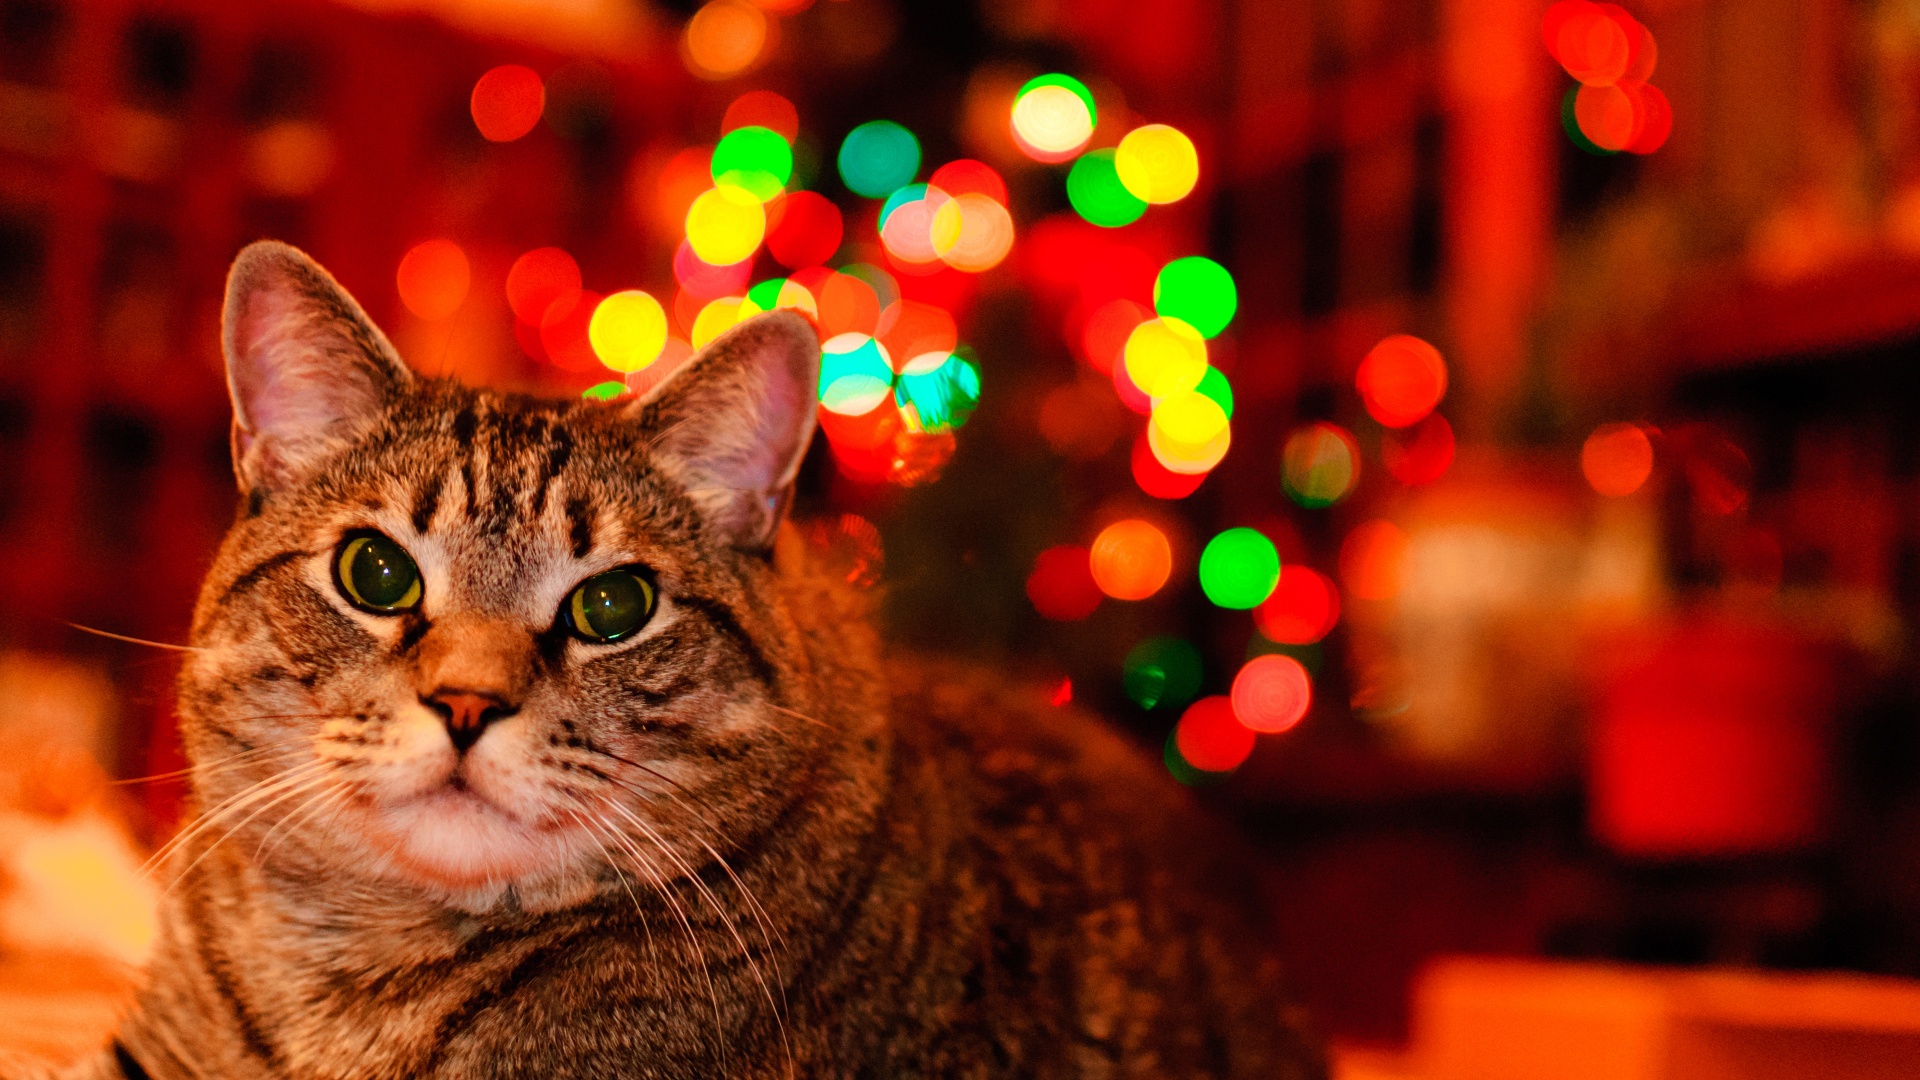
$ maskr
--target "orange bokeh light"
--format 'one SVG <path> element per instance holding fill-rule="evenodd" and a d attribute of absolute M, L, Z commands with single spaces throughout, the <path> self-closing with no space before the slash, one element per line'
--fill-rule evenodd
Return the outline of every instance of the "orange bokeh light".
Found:
<path fill-rule="evenodd" d="M 1377 519 L 1355 527 L 1344 540 L 1340 554 L 1340 569 L 1349 593 L 1358 598 L 1369 600 L 1387 600 L 1397 596 L 1401 588 L 1408 538 L 1405 532 L 1392 522 Z"/>
<path fill-rule="evenodd" d="M 1113 299 L 1099 306 L 1087 317 L 1079 335 L 1083 358 L 1088 365 L 1103 374 L 1109 374 L 1122 356 L 1125 345 L 1135 328 L 1155 316 L 1151 309 L 1127 299 Z"/>
<path fill-rule="evenodd" d="M 1274 642 L 1298 645 L 1312 644 L 1323 639 L 1337 623 L 1339 615 L 1339 596 L 1335 584 L 1324 575 L 1310 568 L 1293 563 L 1283 565 L 1275 590 L 1254 611 L 1254 620 L 1261 633 Z"/>
<path fill-rule="evenodd" d="M 1143 600 L 1157 593 L 1170 577 L 1172 566 L 1171 546 L 1164 532 L 1150 522 L 1138 519 L 1127 519 L 1107 526 L 1096 538 L 1092 546 L 1089 563 L 1093 578 L 1101 591 L 1119 600 Z"/>
<path fill-rule="evenodd" d="M 1356 374 L 1356 384 L 1368 413 L 1383 426 L 1395 428 L 1408 426 L 1421 420 L 1433 410 L 1444 396 L 1448 382 L 1446 365 L 1437 349 L 1422 339 L 1408 335 L 1392 335 L 1379 342 L 1361 362 Z"/>
<path fill-rule="evenodd" d="M 543 322 L 547 312 L 559 301 L 577 296 L 582 286 L 582 277 L 578 265 L 570 254 L 558 247 L 545 247 L 528 251 L 515 260 L 507 273 L 505 289 L 509 305 L 519 321 L 536 327 Z"/>
<path fill-rule="evenodd" d="M 685 57 L 694 74 L 711 79 L 723 79 L 742 73 L 758 61 L 767 45 L 770 32 L 769 20 L 761 10 L 739 0 L 712 0 L 697 11 L 687 24 L 683 41 Z"/>
<path fill-rule="evenodd" d="M 1181 757 L 1193 768 L 1209 772 L 1229 772 L 1241 765 L 1251 753 L 1255 740 L 1255 732 L 1241 723 L 1236 716 L 1231 700 L 1225 696 L 1216 695 L 1200 699 L 1187 708 L 1177 725 L 1174 738 Z"/>
<path fill-rule="evenodd" d="M 789 99 L 773 91 L 757 90 L 743 94 L 730 104 L 723 117 L 722 134 L 747 126 L 764 127 L 779 134 L 790 144 L 796 141 L 799 128 L 798 110 Z"/>
<path fill-rule="evenodd" d="M 1184 498 L 1193 493 L 1206 479 L 1208 473 L 1177 473 L 1165 467 L 1154 454 L 1146 433 L 1142 432 L 1135 440 L 1130 457 L 1130 468 L 1136 483 L 1143 492 L 1155 498 L 1169 500 Z"/>
<path fill-rule="evenodd" d="M 1654 462 L 1654 450 L 1647 433 L 1640 425 L 1629 423 L 1610 423 L 1599 426 L 1586 440 L 1581 451 L 1581 469 L 1589 484 L 1601 495 L 1616 497 L 1626 496 L 1640 489 L 1650 476 Z"/>
<path fill-rule="evenodd" d="M 430 322 L 450 317 L 464 302 L 471 283 L 471 272 L 466 253 L 451 240 L 433 239 L 416 245 L 405 254 L 397 268 L 396 283 L 403 304 L 415 315 Z"/>
<path fill-rule="evenodd" d="M 545 103 L 545 90 L 540 75 L 522 65 L 509 64 L 496 67 L 483 74 L 476 82 L 470 97 L 470 111 L 477 128 L 486 139 L 495 142 L 507 142 L 519 139 L 530 132 L 542 116 Z"/>
<path fill-rule="evenodd" d="M 1291 729 L 1304 718 L 1311 704 L 1312 686 L 1310 675 L 1298 660 L 1285 655 L 1263 655 L 1248 661 L 1236 676 L 1231 687 L 1230 698 L 1234 714 L 1240 724 L 1255 732 L 1276 733 Z"/>
<path fill-rule="evenodd" d="M 697 146 L 683 149 L 672 156 L 663 166 L 653 189 L 654 224 L 657 232 L 677 238 L 682 235 L 688 211 L 695 199 L 712 187 L 711 166 L 713 147 Z"/>

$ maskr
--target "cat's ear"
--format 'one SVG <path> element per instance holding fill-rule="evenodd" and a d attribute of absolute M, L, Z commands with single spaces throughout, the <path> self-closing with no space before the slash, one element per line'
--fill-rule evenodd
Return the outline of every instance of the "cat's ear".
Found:
<path fill-rule="evenodd" d="M 261 240 L 240 251 L 230 272 L 223 314 L 223 340 L 228 384 L 234 410 L 231 450 L 241 489 L 268 488 L 299 479 L 332 454 L 350 444 L 377 423 L 386 404 L 413 382 L 411 374 L 356 301 L 323 269 L 295 247 Z"/>
<path fill-rule="evenodd" d="M 775 311 L 755 317 L 727 332 L 689 360 L 634 406 L 636 419 L 649 431 L 651 460 L 686 488 L 710 521 L 739 549 L 761 553 L 770 547 L 816 424 L 816 389 L 820 365 L 820 344 L 813 327 L 792 311 Z"/>

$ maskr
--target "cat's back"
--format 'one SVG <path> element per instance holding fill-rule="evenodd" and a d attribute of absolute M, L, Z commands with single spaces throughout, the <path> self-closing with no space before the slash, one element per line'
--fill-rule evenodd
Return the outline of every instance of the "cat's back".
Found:
<path fill-rule="evenodd" d="M 1253 858 L 1226 827 L 1205 815 L 1150 757 L 1082 709 L 1051 706 L 1037 691 L 974 665 L 903 656 L 887 668 L 896 746 L 886 828 L 900 857 L 920 863 L 899 868 L 923 880 L 918 939 L 927 955 L 916 991 L 941 1004 L 924 1018 L 932 1031 L 945 1025 L 954 1059 L 937 1065 L 939 1075 L 1317 1077 L 1325 1073 L 1298 1011 L 1285 994 L 1258 894 Z"/>

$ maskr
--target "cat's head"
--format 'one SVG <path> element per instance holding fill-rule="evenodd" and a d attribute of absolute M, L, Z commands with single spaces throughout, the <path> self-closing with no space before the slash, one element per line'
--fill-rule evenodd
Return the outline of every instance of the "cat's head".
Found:
<path fill-rule="evenodd" d="M 182 690 L 183 729 L 210 838 L 232 828 L 258 859 L 297 850 L 308 864 L 484 907 L 513 885 L 516 902 L 572 903 L 607 883 L 609 866 L 671 878 L 776 818 L 829 744 L 850 736 L 829 652 L 866 649 L 828 591 L 810 580 L 782 514 L 813 429 L 819 350 L 813 329 L 793 313 L 768 313 L 729 332 L 639 401 L 550 401 L 481 391 L 411 373 L 356 303 L 320 268 L 292 247 L 260 242 L 241 252 L 230 277 L 223 328 L 242 509 L 201 594 Z"/>

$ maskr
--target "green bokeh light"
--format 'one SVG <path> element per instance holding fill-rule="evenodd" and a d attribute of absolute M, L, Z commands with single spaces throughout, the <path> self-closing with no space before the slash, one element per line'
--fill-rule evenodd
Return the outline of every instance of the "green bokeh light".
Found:
<path fill-rule="evenodd" d="M 1120 227 L 1138 220 L 1145 212 L 1147 204 L 1127 190 L 1121 182 L 1114 164 L 1115 151 L 1110 148 L 1089 151 L 1074 162 L 1066 183 L 1069 201 L 1077 213 L 1091 223 L 1105 227 Z"/>
<path fill-rule="evenodd" d="M 879 227 L 884 230 L 887 222 L 895 210 L 909 202 L 924 199 L 928 190 L 928 185 L 920 183 L 904 185 L 889 195 L 883 204 L 878 220 Z"/>
<path fill-rule="evenodd" d="M 716 146 L 711 160 L 711 175 L 716 184 L 729 183 L 746 189 L 764 202 L 780 194 L 792 177 L 794 169 L 793 149 L 782 136 L 768 128 L 757 126 L 745 126 L 727 133 Z"/>
<path fill-rule="evenodd" d="M 1232 416 L 1234 411 L 1234 398 L 1231 386 L 1225 374 L 1210 365 L 1196 388 L 1197 392 L 1218 404 L 1229 420 Z"/>
<path fill-rule="evenodd" d="M 747 298 L 763 312 L 776 310 L 780 295 L 788 279 L 783 277 L 777 277 L 760 282 L 747 291 Z"/>
<path fill-rule="evenodd" d="M 1085 84 L 1071 76 L 1061 73 L 1049 73 L 1034 78 L 1025 83 L 1015 95 L 1016 102 L 1030 92 L 1043 86 L 1061 86 L 1071 91 L 1082 100 L 1086 107 L 1089 119 L 1097 126 L 1098 114 L 1094 97 L 1089 89 Z"/>
<path fill-rule="evenodd" d="M 829 408 L 838 411 L 857 399 L 884 392 L 892 387 L 894 373 L 884 357 L 877 341 L 868 338 L 856 348 L 839 352 L 823 351 L 819 385 L 820 401 Z"/>
<path fill-rule="evenodd" d="M 1190 324 L 1206 338 L 1215 337 L 1225 329 L 1237 311 L 1237 287 L 1230 273 L 1217 262 L 1202 256 L 1190 256 L 1171 261 L 1162 268 L 1155 281 L 1153 299 L 1156 311 L 1159 315 L 1176 317 Z"/>
<path fill-rule="evenodd" d="M 1190 643 L 1174 637 L 1153 637 L 1141 641 L 1125 657 L 1122 670 L 1122 687 L 1128 698 L 1144 709 L 1152 709 L 1163 705 L 1177 709 L 1193 699 L 1199 692 L 1202 680 L 1202 665 L 1199 653 Z"/>
<path fill-rule="evenodd" d="M 1203 591 L 1211 602 L 1223 608 L 1244 610 L 1256 607 L 1270 595 L 1278 582 L 1280 571 L 1280 557 L 1272 542 L 1256 530 L 1242 527 L 1229 529 L 1215 536 L 1204 548 L 1199 564 L 1199 577 Z"/>
<path fill-rule="evenodd" d="M 1577 83 L 1568 90 L 1562 102 L 1561 117 L 1564 129 L 1574 144 L 1580 149 L 1591 155 L 1606 157 L 1615 156 L 1618 152 L 1601 147 L 1591 141 L 1580 128 L 1576 111 L 1577 97 L 1582 85 Z"/>
<path fill-rule="evenodd" d="M 909 430 L 917 432 L 941 432 L 963 426 L 978 404 L 981 386 L 978 368 L 957 355 L 950 355 L 938 368 L 925 374 L 901 374 L 896 383 L 896 403 Z"/>
<path fill-rule="evenodd" d="M 1176 733 L 1170 732 L 1166 740 L 1164 751 L 1164 762 L 1169 772 L 1177 782 L 1189 787 L 1200 786 L 1217 782 L 1232 774 L 1215 772 L 1200 769 L 1187 762 L 1178 747 Z"/>
<path fill-rule="evenodd" d="M 627 385 L 617 380 L 600 383 L 588 388 L 582 392 L 582 397 L 589 400 L 604 401 L 610 400 L 619 396 L 627 391 Z"/>
<path fill-rule="evenodd" d="M 857 126 L 844 139 L 838 157 L 838 165 L 841 176 L 848 189 L 859 195 L 870 198 L 883 198 L 912 181 L 919 168 L 921 157 L 919 141 L 908 129 L 892 121 L 876 120 Z"/>

